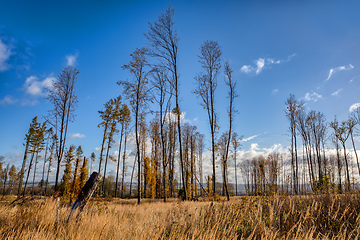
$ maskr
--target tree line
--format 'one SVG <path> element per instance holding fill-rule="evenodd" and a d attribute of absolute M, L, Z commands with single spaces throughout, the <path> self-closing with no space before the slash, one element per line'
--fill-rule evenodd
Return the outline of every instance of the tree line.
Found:
<path fill-rule="evenodd" d="M 137 48 L 130 56 L 130 61 L 122 66 L 122 70 L 130 72 L 131 79 L 116 82 L 123 90 L 118 96 L 107 101 L 102 109 L 98 111 L 101 120 L 98 126 L 102 131 L 101 147 L 98 160 L 93 152 L 90 157 L 85 157 L 80 146 L 66 147 L 68 125 L 74 120 L 77 101 L 75 85 L 80 72 L 72 66 L 65 67 L 47 91 L 47 99 L 53 106 L 42 124 L 34 117 L 25 138 L 25 151 L 21 169 L 3 167 L 3 161 L 0 162 L 4 191 L 8 180 L 9 189 L 18 184 L 17 195 L 21 196 L 27 193 L 30 174 L 33 170 L 31 194 L 46 194 L 50 193 L 49 178 L 51 167 L 56 166 L 55 183 L 51 191 L 71 199 L 79 192 L 95 162 L 98 164 L 98 172 L 104 177 L 98 193 L 102 196 L 127 197 L 136 196 L 140 205 L 141 198 L 159 198 L 164 199 L 180 196 L 185 200 L 196 199 L 200 196 L 215 197 L 220 194 L 230 199 L 230 195 L 238 195 L 238 179 L 242 177 L 248 194 L 265 194 L 283 191 L 295 194 L 324 191 L 351 191 L 350 161 L 345 144 L 351 138 L 360 177 L 360 169 L 354 141 L 354 130 L 360 119 L 360 109 L 355 110 L 348 120 L 339 123 L 336 118 L 331 122 L 327 122 L 324 115 L 320 112 L 306 110 L 304 104 L 292 95 L 286 101 L 286 116 L 289 122 L 290 144 L 290 158 L 275 152 L 265 156 L 258 156 L 251 159 L 237 159 L 242 137 L 234 131 L 234 119 L 237 113 L 234 102 L 238 96 L 236 82 L 233 78 L 233 70 L 228 62 L 221 62 L 222 49 L 217 41 L 207 40 L 200 47 L 198 58 L 202 71 L 197 74 L 194 79 L 196 86 L 193 91 L 207 115 L 211 139 L 211 160 L 212 174 L 204 177 L 203 168 L 203 154 L 205 150 L 205 136 L 197 131 L 197 127 L 181 121 L 182 112 L 179 100 L 178 36 L 174 26 L 174 10 L 170 7 L 160 14 L 157 20 L 149 23 L 149 29 L 145 34 L 149 47 Z M 228 102 L 227 111 L 228 127 L 220 133 L 219 116 L 215 108 L 217 78 L 223 67 Z M 37 189 L 34 185 L 40 154 L 44 154 L 41 180 Z M 116 163 L 116 177 L 107 174 L 110 161 Z M 234 185 L 229 184 L 229 164 L 234 164 Z M 111 154 L 111 150 L 114 146 L 116 136 L 120 137 L 118 152 L 117 156 Z M 336 149 L 336 155 L 327 155 L 328 139 Z M 216 166 L 220 165 L 221 180 L 216 178 Z M 129 138 L 135 138 L 135 146 L 129 146 Z M 125 182 L 125 176 L 130 176 L 130 187 Z M 60 169 L 62 163 L 64 167 L 64 173 L 60 179 Z M 129 157 L 134 157 L 133 166 L 129 166 Z M 300 142 L 301 138 L 302 147 L 299 151 Z M 135 150 L 129 152 L 129 147 Z"/>

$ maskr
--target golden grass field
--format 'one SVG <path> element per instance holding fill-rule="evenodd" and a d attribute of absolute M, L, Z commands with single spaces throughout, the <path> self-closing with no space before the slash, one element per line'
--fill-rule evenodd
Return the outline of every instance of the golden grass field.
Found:
<path fill-rule="evenodd" d="M 21 201 L 10 204 L 16 197 L 3 197 L 0 202 L 0 239 L 64 239 L 68 240 L 73 239 L 181 239 L 356 239 L 360 237 L 360 195 L 356 194 L 346 195 L 292 196 L 252 197 L 233 197 L 230 202 L 222 201 L 211 202 L 206 200 L 181 202 L 175 198 L 166 203 L 159 201 L 145 201 L 140 205 L 135 205 L 136 200 L 102 199 L 93 199 L 88 205 L 80 216 L 74 215 L 67 223 L 70 207 L 66 199 L 60 204 L 50 198 L 46 198 Z M 58 222 L 56 216 L 59 209 Z"/>

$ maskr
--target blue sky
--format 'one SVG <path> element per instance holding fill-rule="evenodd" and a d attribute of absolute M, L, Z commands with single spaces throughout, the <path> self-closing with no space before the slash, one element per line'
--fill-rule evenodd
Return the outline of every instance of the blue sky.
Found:
<path fill-rule="evenodd" d="M 323 112 L 328 120 L 332 120 L 336 114 L 339 120 L 346 120 L 352 105 L 359 102 L 360 78 L 360 3 L 356 1 L 243 1 L 38 1 L 0 1 L 0 153 L 10 162 L 19 166 L 24 149 L 22 145 L 31 120 L 34 116 L 44 117 L 52 107 L 44 98 L 46 94 L 44 88 L 56 77 L 63 67 L 70 63 L 80 70 L 79 78 L 76 84 L 78 102 L 76 122 L 70 124 L 68 144 L 82 145 L 86 156 L 101 144 L 102 130 L 97 127 L 100 121 L 98 112 L 106 101 L 122 93 L 122 89 L 115 82 L 132 77 L 120 68 L 130 60 L 130 54 L 138 47 L 146 46 L 147 42 L 143 34 L 148 30 L 148 22 L 153 22 L 170 4 L 175 10 L 175 27 L 179 35 L 180 105 L 185 114 L 185 120 L 197 126 L 199 131 L 209 137 L 209 127 L 205 111 L 198 105 L 199 101 L 192 92 L 195 86 L 194 76 L 202 71 L 198 60 L 199 48 L 206 39 L 218 41 L 222 49 L 222 60 L 228 60 L 234 71 L 238 95 L 235 105 L 239 113 L 235 119 L 235 131 L 244 136 L 243 151 L 249 154 L 253 151 L 267 152 L 273 150 L 285 151 L 289 143 L 287 133 L 288 124 L 285 115 L 285 102 L 290 93 L 305 101 L 307 108 Z M 220 120 L 220 133 L 227 129 L 227 99 L 223 72 L 218 77 L 218 87 L 216 91 L 216 106 Z"/>

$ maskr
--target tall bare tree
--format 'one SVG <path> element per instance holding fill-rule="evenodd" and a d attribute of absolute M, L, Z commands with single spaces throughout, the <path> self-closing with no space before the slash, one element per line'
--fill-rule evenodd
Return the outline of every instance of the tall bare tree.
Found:
<path fill-rule="evenodd" d="M 152 23 L 149 23 L 149 31 L 145 35 L 149 41 L 152 46 L 150 51 L 151 55 L 159 60 L 159 68 L 163 68 L 169 71 L 170 76 L 169 78 L 171 86 L 175 91 L 175 103 L 176 105 L 174 111 L 177 117 L 178 138 L 179 142 L 179 149 L 181 172 L 183 184 L 185 182 L 183 158 L 182 154 L 181 123 L 180 119 L 181 113 L 179 102 L 179 85 L 178 60 L 178 45 L 179 39 L 176 31 L 174 28 L 174 10 L 169 6 L 164 13 L 161 13 L 156 21 Z M 185 183 L 184 186 L 185 200 L 187 200 L 187 193 Z"/>
<path fill-rule="evenodd" d="M 74 121 L 75 117 L 74 113 L 77 101 L 77 97 L 75 91 L 75 84 L 78 78 L 79 72 L 77 69 L 72 66 L 64 67 L 57 79 L 58 80 L 53 81 L 51 88 L 47 88 L 48 95 L 47 99 L 53 104 L 53 108 L 50 112 L 48 120 L 52 126 L 56 129 L 56 133 L 59 139 L 59 144 L 57 152 L 57 166 L 55 182 L 55 191 L 59 190 L 58 189 L 58 181 L 59 175 L 60 165 L 64 152 L 65 145 L 66 143 L 66 139 L 69 122 Z"/>
<path fill-rule="evenodd" d="M 140 150 L 139 127 L 139 120 L 141 112 L 144 108 L 149 100 L 150 100 L 150 96 L 148 86 L 148 75 L 150 71 L 147 71 L 146 68 L 148 65 L 146 57 L 148 50 L 145 48 L 136 49 L 131 55 L 131 59 L 129 64 L 123 66 L 122 68 L 129 71 L 133 76 L 133 80 L 120 81 L 117 83 L 123 87 L 123 92 L 126 97 L 130 100 L 130 104 L 132 107 L 133 112 L 135 116 L 135 133 L 137 154 L 138 170 L 138 204 L 140 204 L 141 194 L 140 184 L 141 182 L 141 162 L 140 157 L 141 155 Z"/>
<path fill-rule="evenodd" d="M 335 119 L 334 121 L 330 123 L 331 128 L 335 129 L 334 130 L 335 137 L 339 140 L 343 148 L 344 152 L 345 169 L 346 173 L 347 180 L 346 183 L 346 190 L 349 191 L 350 191 L 350 179 L 349 168 L 349 164 L 347 159 L 346 148 L 345 144 L 350 135 L 350 133 L 348 129 L 347 122 L 345 121 L 340 123 Z"/>
<path fill-rule="evenodd" d="M 293 186 L 293 190 L 295 194 L 298 194 L 299 188 L 299 171 L 298 164 L 297 143 L 297 133 L 296 128 L 297 116 L 299 112 L 299 111 L 302 107 L 302 103 L 297 100 L 296 99 L 294 95 L 290 94 L 290 96 L 285 103 L 287 108 L 286 113 L 286 115 L 290 123 L 290 127 L 289 128 L 291 136 L 291 144 L 290 148 L 291 156 L 291 166 L 292 170 Z"/>
<path fill-rule="evenodd" d="M 158 103 L 159 107 L 158 118 L 159 118 L 160 128 L 161 152 L 162 163 L 163 171 L 163 176 L 162 180 L 163 184 L 163 194 L 164 202 L 166 202 L 166 170 L 168 163 L 167 155 L 166 150 L 167 149 L 166 142 L 165 129 L 164 131 L 166 120 L 166 115 L 170 110 L 172 94 L 172 88 L 169 87 L 169 82 L 167 73 L 164 69 L 158 68 L 153 73 L 153 79 L 152 83 L 154 91 L 154 100 Z"/>
<path fill-rule="evenodd" d="M 226 60 L 225 65 L 225 83 L 229 88 L 228 94 L 229 104 L 228 112 L 229 120 L 229 128 L 227 136 L 226 146 L 226 150 L 225 154 L 224 159 L 226 163 L 228 162 L 229 150 L 232 136 L 233 126 L 234 115 L 238 112 L 237 111 L 234 107 L 233 103 L 235 98 L 239 96 L 237 95 L 236 90 L 236 81 L 234 81 L 232 77 L 233 69 L 231 69 L 228 62 Z M 228 184 L 225 184 L 225 188 L 228 201 L 230 200 L 228 188 Z M 226 182 L 226 179 L 223 180 Z"/>
<path fill-rule="evenodd" d="M 357 164 L 359 175 L 360 177 L 360 166 L 358 157 L 355 145 L 354 138 L 354 134 L 355 126 L 358 124 L 358 120 L 355 116 L 357 115 L 351 115 L 347 121 L 347 124 L 348 130 L 350 134 L 350 136 L 352 143 L 353 149 L 355 156 Z"/>
<path fill-rule="evenodd" d="M 120 138 L 117 163 L 117 169 L 115 187 L 115 197 L 117 197 L 118 183 L 118 178 L 120 169 L 120 165 L 122 146 L 122 140 L 125 133 L 125 147 L 126 149 L 127 133 L 128 129 L 128 125 L 129 125 L 131 120 L 130 111 L 127 105 L 125 104 L 123 104 L 121 110 L 118 120 L 118 121 L 121 125 Z M 125 156 L 123 159 L 123 176 L 125 173 L 124 174 L 125 167 Z M 122 186 L 121 190 L 123 188 Z"/>
<path fill-rule="evenodd" d="M 238 191 L 237 184 L 238 186 L 237 175 L 237 152 L 239 149 L 241 145 L 240 146 L 240 141 L 242 138 L 243 137 L 239 137 L 237 133 L 235 131 L 234 134 L 232 136 L 231 142 L 233 149 L 233 158 L 234 162 L 235 180 L 235 195 L 238 196 Z"/>
<path fill-rule="evenodd" d="M 219 72 L 221 65 L 220 61 L 221 53 L 221 49 L 219 44 L 215 41 L 205 41 L 200 48 L 199 62 L 200 62 L 205 73 L 198 74 L 195 79 L 197 84 L 197 86 L 194 92 L 201 100 L 201 104 L 207 112 L 210 126 L 211 138 L 212 159 L 213 175 L 213 195 L 215 196 L 216 175 L 215 172 L 216 165 L 215 164 L 215 135 L 218 127 L 217 122 L 217 116 L 214 105 L 215 100 L 214 95 L 217 85 L 217 76 Z"/>

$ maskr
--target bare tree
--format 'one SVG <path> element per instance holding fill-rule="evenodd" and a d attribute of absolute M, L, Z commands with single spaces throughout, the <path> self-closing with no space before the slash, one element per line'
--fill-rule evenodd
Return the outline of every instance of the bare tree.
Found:
<path fill-rule="evenodd" d="M 350 135 L 350 133 L 348 129 L 347 122 L 341 122 L 341 125 L 336 119 L 336 117 L 334 121 L 330 123 L 330 125 L 334 130 L 335 137 L 341 142 L 344 152 L 344 158 L 346 170 L 347 183 L 346 187 L 347 189 L 346 190 L 350 191 L 350 179 L 349 168 L 349 164 L 347 159 L 346 148 L 345 144 Z"/>
<path fill-rule="evenodd" d="M 195 78 L 197 86 L 194 92 L 201 100 L 201 104 L 207 112 L 210 126 L 212 150 L 213 184 L 213 195 L 215 196 L 216 175 L 215 172 L 216 165 L 215 164 L 215 135 L 218 127 L 217 122 L 217 115 L 215 111 L 214 104 L 214 95 L 217 85 L 217 76 L 219 72 L 221 65 L 220 61 L 221 53 L 221 49 L 219 45 L 216 41 L 205 41 L 200 48 L 199 62 L 200 62 L 205 72 L 200 74 Z"/>
<path fill-rule="evenodd" d="M 227 164 L 229 154 L 230 142 L 231 142 L 232 134 L 233 121 L 235 113 L 237 112 L 234 107 L 233 103 L 235 98 L 239 96 L 237 95 L 236 90 L 236 81 L 233 80 L 232 75 L 233 69 L 231 69 L 228 62 L 226 60 L 225 65 L 225 83 L 229 88 L 228 94 L 229 102 L 228 114 L 229 118 L 229 128 L 227 136 L 228 137 L 226 143 L 226 150 L 224 158 L 224 159 Z M 225 185 L 226 189 L 225 188 L 228 201 L 230 200 L 229 195 L 228 188 L 227 184 Z M 225 179 L 223 180 L 226 182 Z"/>
<path fill-rule="evenodd" d="M 118 178 L 120 169 L 121 149 L 122 145 L 122 140 L 125 133 L 125 147 L 126 149 L 127 133 L 128 129 L 127 131 L 128 126 L 130 123 L 131 119 L 130 115 L 130 111 L 127 106 L 128 105 L 124 104 L 121 109 L 121 111 L 118 120 L 121 125 L 120 139 L 118 155 L 117 164 L 117 169 L 115 187 L 115 197 L 117 197 L 118 182 Z M 124 176 L 125 166 L 125 158 L 124 156 L 123 167 L 123 174 Z"/>
<path fill-rule="evenodd" d="M 290 149 L 291 155 L 291 166 L 292 170 L 293 186 L 293 190 L 295 194 L 298 194 L 299 186 L 299 173 L 298 166 L 297 145 L 297 137 L 296 139 L 297 133 L 296 128 L 297 116 L 299 112 L 299 111 L 302 107 L 302 103 L 296 100 L 294 95 L 290 94 L 290 96 L 285 103 L 287 107 L 286 115 L 290 123 L 290 127 L 289 128 L 291 136 L 291 145 Z"/>
<path fill-rule="evenodd" d="M 357 118 L 353 115 L 354 116 L 350 116 L 347 122 L 348 131 L 349 131 L 355 156 L 357 164 L 359 175 L 360 177 L 360 168 L 359 161 L 355 145 L 354 138 L 354 133 L 355 127 L 358 123 L 358 122 Z"/>
<path fill-rule="evenodd" d="M 145 70 L 148 64 L 146 59 L 147 49 L 142 47 L 141 49 L 137 49 L 130 55 L 132 59 L 130 60 L 129 64 L 123 66 L 122 68 L 125 70 L 129 70 L 133 76 L 133 80 L 119 81 L 118 84 L 124 87 L 123 94 L 130 100 L 130 104 L 135 115 L 135 133 L 137 154 L 138 170 L 138 204 L 140 204 L 141 194 L 140 186 L 141 180 L 140 142 L 139 135 L 139 120 L 140 114 L 142 110 L 150 99 L 147 79 L 149 72 Z"/>
<path fill-rule="evenodd" d="M 240 147 L 241 146 L 240 141 L 242 138 L 241 136 L 240 138 L 236 132 L 232 135 L 231 143 L 233 148 L 233 156 L 235 171 L 235 195 L 238 196 L 238 192 L 237 185 L 238 185 L 237 178 L 237 152 Z"/>
<path fill-rule="evenodd" d="M 174 10 L 169 6 L 164 13 L 161 13 L 156 21 L 152 23 L 149 23 L 149 31 L 145 35 L 149 41 L 152 46 L 150 53 L 153 57 L 156 57 L 159 61 L 159 68 L 165 68 L 170 74 L 169 78 L 171 87 L 175 90 L 175 103 L 176 105 L 174 111 L 177 117 L 178 138 L 179 142 L 179 148 L 180 162 L 182 178 L 183 183 L 185 182 L 183 156 L 182 157 L 181 123 L 180 118 L 181 112 L 179 102 L 179 89 L 178 58 L 178 45 L 179 39 L 176 31 L 174 28 Z M 187 193 L 185 183 L 184 186 L 185 200 L 187 200 Z"/>
<path fill-rule="evenodd" d="M 161 146 L 162 154 L 161 152 L 163 171 L 163 194 L 164 202 L 166 202 L 166 169 L 168 162 L 166 150 L 167 148 L 166 144 L 166 140 L 164 126 L 166 122 L 166 115 L 170 110 L 172 94 L 172 88 L 169 88 L 169 82 L 168 77 L 166 73 L 163 69 L 156 69 L 153 73 L 153 79 L 152 83 L 154 91 L 154 97 L 155 101 L 159 104 L 159 111 L 158 118 L 159 116 L 160 130 Z"/>
<path fill-rule="evenodd" d="M 79 71 L 72 66 L 64 67 L 57 79 L 58 80 L 53 81 L 51 88 L 47 88 L 48 95 L 47 99 L 53 104 L 53 108 L 50 112 L 48 120 L 52 126 L 56 129 L 56 133 L 59 138 L 59 144 L 57 154 L 57 166 L 55 182 L 55 191 L 59 190 L 58 189 L 58 181 L 59 175 L 60 165 L 63 155 L 65 146 L 67 133 L 69 122 L 74 121 L 75 114 L 74 113 L 77 101 L 77 97 L 75 93 L 75 83 L 78 78 Z"/>

